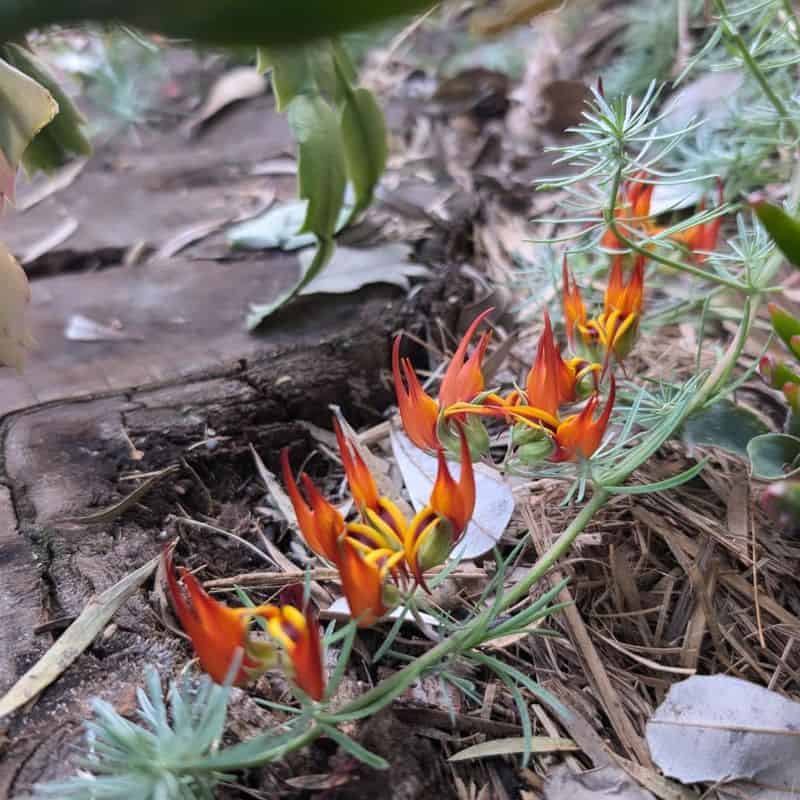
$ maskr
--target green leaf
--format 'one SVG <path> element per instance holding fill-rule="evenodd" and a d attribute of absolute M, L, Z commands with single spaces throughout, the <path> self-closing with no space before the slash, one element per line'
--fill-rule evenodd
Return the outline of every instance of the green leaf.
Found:
<path fill-rule="evenodd" d="M 800 347 L 798 347 L 798 338 L 800 338 L 800 321 L 775 303 L 769 303 L 768 309 L 773 327 L 775 332 L 796 357 L 800 357 Z"/>
<path fill-rule="evenodd" d="M 272 72 L 271 78 L 273 91 L 276 98 L 276 106 L 278 111 L 285 111 L 294 99 L 305 93 L 312 94 L 316 93 L 316 86 L 307 51 L 305 47 L 277 48 L 262 48 L 258 50 L 257 69 L 264 70 L 266 66 L 271 66 Z"/>
<path fill-rule="evenodd" d="M 47 89 L 57 104 L 58 111 L 54 118 L 37 134 L 25 151 L 23 159 L 27 172 L 31 174 L 38 170 L 49 172 L 62 166 L 75 157 L 85 157 L 91 154 L 91 144 L 85 136 L 82 129 L 85 124 L 85 119 L 46 66 L 30 51 L 16 44 L 7 44 L 2 49 L 2 54 L 6 61 Z"/>
<path fill-rule="evenodd" d="M 335 727 L 328 725 L 322 725 L 325 734 L 335 741 L 341 748 L 360 761 L 373 769 L 378 769 L 382 770 L 389 769 L 390 765 L 385 759 L 370 751 L 349 737 L 342 733 Z"/>
<path fill-rule="evenodd" d="M 637 495 L 669 490 L 685 483 L 691 480 L 701 472 L 708 462 L 709 458 L 706 457 L 690 468 L 676 475 L 660 481 L 642 485 L 620 486 L 601 485 L 604 490 L 613 494 L 618 494 Z"/>
<path fill-rule="evenodd" d="M 55 116 L 58 111 L 58 105 L 50 93 L 42 85 L 7 62 L 0 59 L 0 204 L 4 196 L 13 199 L 16 172 L 25 152 L 33 139 Z"/>
<path fill-rule="evenodd" d="M 730 400 L 724 399 L 689 416 L 681 429 L 681 437 L 686 446 L 711 446 L 720 448 L 744 457 L 748 454 L 748 443 L 755 437 L 768 433 L 769 427 L 751 411 L 737 406 Z"/>
<path fill-rule="evenodd" d="M 794 266 L 800 266 L 800 223 L 785 212 L 782 208 L 764 201 L 755 204 L 754 209 L 760 221 L 783 254 Z"/>
<path fill-rule="evenodd" d="M 753 477 L 764 480 L 780 480 L 795 474 L 800 471 L 800 438 L 780 433 L 769 433 L 754 438 L 749 442 L 747 450 L 751 463 L 751 469 Z"/>
<path fill-rule="evenodd" d="M 138 0 L 131 2 L 116 0 L 4 0 L 0 5 L 0 28 L 6 41 L 14 40 L 33 28 L 43 28 L 56 24 L 71 24 L 90 21 L 103 23 L 116 22 L 160 33 L 170 37 L 195 39 L 216 44 L 265 46 L 309 42 L 341 32 L 369 26 L 400 15 L 411 15 L 422 11 L 435 4 L 429 0 L 303 0 L 202 0 Z"/>
<path fill-rule="evenodd" d="M 374 97 L 367 89 L 357 88 L 347 93 L 342 111 L 342 135 L 347 172 L 355 190 L 355 202 L 350 218 L 350 223 L 371 204 L 374 191 L 384 171 L 388 156 L 387 131 L 384 116 Z"/>
<path fill-rule="evenodd" d="M 346 172 L 341 135 L 335 112 L 321 96 L 300 94 L 292 100 L 288 108 L 288 119 L 298 145 L 298 187 L 300 197 L 308 199 L 309 204 L 302 231 L 314 233 L 320 240 L 334 236 L 339 214 L 344 202 L 346 186 Z"/>

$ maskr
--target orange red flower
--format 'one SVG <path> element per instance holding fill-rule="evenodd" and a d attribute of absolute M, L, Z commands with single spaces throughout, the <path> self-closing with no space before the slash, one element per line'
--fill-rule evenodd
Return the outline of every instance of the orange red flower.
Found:
<path fill-rule="evenodd" d="M 440 446 L 437 430 L 440 414 L 451 405 L 472 400 L 485 389 L 482 371 L 482 362 L 491 337 L 491 331 L 486 331 L 480 338 L 471 355 L 467 357 L 469 343 L 480 325 L 494 309 L 487 309 L 474 320 L 462 338 L 446 371 L 440 387 L 438 401 L 424 391 L 409 360 L 399 356 L 401 336 L 396 337 L 393 345 L 392 366 L 397 402 L 404 429 L 414 444 L 422 449 L 436 452 Z"/>
<path fill-rule="evenodd" d="M 655 183 L 647 183 L 648 176 L 646 172 L 639 172 L 631 179 L 623 183 L 614 212 L 615 221 L 625 230 L 637 230 L 649 238 L 666 230 L 653 222 L 651 215 L 651 201 Z M 669 238 L 686 246 L 695 262 L 702 263 L 707 257 L 707 253 L 715 249 L 723 217 L 719 216 L 709 222 L 695 225 L 683 231 L 671 234 Z M 610 250 L 625 250 L 626 248 L 613 230 L 609 228 L 604 234 L 600 242 L 601 246 Z M 717 203 L 722 206 L 724 189 L 722 182 L 717 180 Z M 698 211 L 703 211 L 707 205 L 704 198 L 698 206 Z"/>
<path fill-rule="evenodd" d="M 610 387 L 605 407 L 599 416 L 595 419 L 594 415 L 600 403 L 600 399 L 597 393 L 591 396 L 580 413 L 568 417 L 561 421 L 555 432 L 555 442 L 556 448 L 551 458 L 557 462 L 582 460 L 591 457 L 600 445 L 608 424 L 615 400 L 616 388 L 613 373 L 610 377 Z"/>
<path fill-rule="evenodd" d="M 515 391 L 505 398 L 495 394 L 488 394 L 480 404 L 458 403 L 448 409 L 447 414 L 470 414 L 503 418 L 508 423 L 518 422 L 550 439 L 553 449 L 550 457 L 555 461 L 577 460 L 589 458 L 599 446 L 610 416 L 615 397 L 615 386 L 612 375 L 611 389 L 604 411 L 598 419 L 593 418 L 600 401 L 597 386 L 581 412 L 564 418 L 560 417 L 561 407 L 577 400 L 578 386 L 583 378 L 602 369 L 599 364 L 585 362 L 580 358 L 564 361 L 556 345 L 548 315 L 545 313 L 544 328 L 538 344 L 535 359 L 527 378 L 525 396 Z"/>
<path fill-rule="evenodd" d="M 202 668 L 217 683 L 224 683 L 238 650 L 242 650 L 242 661 L 233 681 L 234 685 L 241 686 L 253 680 L 278 663 L 277 652 L 273 642 L 254 637 L 249 630 L 252 620 L 259 617 L 266 621 L 272 638 L 284 647 L 294 680 L 305 693 L 316 700 L 322 699 L 325 687 L 319 626 L 310 608 L 305 613 L 291 606 L 262 605 L 255 607 L 231 608 L 209 596 L 194 576 L 182 568 L 180 582 L 175 573 L 171 551 L 165 550 L 162 557 L 171 601 L 182 627 L 189 637 Z"/>

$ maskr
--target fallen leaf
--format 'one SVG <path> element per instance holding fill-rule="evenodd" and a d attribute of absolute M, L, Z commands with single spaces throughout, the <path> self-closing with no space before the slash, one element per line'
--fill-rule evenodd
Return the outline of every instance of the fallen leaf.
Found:
<path fill-rule="evenodd" d="M 238 67 L 224 74 L 214 83 L 201 107 L 184 123 L 184 131 L 188 134 L 192 133 L 196 128 L 209 120 L 232 103 L 261 95 L 266 91 L 267 81 L 263 74 L 251 67 Z"/>
<path fill-rule="evenodd" d="M 154 571 L 160 560 L 159 555 L 128 575 L 98 596 L 90 600 L 82 612 L 40 659 L 24 674 L 0 700 L 0 718 L 4 717 L 30 701 L 55 680 L 76 660 L 106 626 L 115 613 L 132 596 Z"/>
<path fill-rule="evenodd" d="M 228 242 L 235 248 L 258 250 L 279 248 L 288 251 L 313 246 L 316 242 L 316 237 L 310 233 L 298 233 L 302 227 L 307 213 L 308 201 L 300 200 L 277 205 L 260 216 L 231 228 L 228 232 Z M 345 205 L 340 214 L 336 230 L 341 230 L 350 214 L 351 208 Z"/>
<path fill-rule="evenodd" d="M 614 766 L 605 766 L 601 768 L 577 774 L 572 772 L 567 765 L 563 764 L 550 771 L 544 787 L 543 800 L 563 800 L 567 797 L 571 800 L 601 800 L 605 798 L 616 800 L 655 800 L 653 795 L 639 786 L 622 770 Z"/>
<path fill-rule="evenodd" d="M 103 324 L 81 314 L 70 315 L 64 330 L 64 335 L 66 339 L 73 341 L 140 341 L 143 337 L 129 334 L 117 327 Z"/>
<path fill-rule="evenodd" d="M 179 230 L 160 246 L 153 256 L 153 260 L 164 260 L 172 257 L 191 244 L 212 234 L 230 221 L 230 217 L 225 216 L 190 225 Z"/>
<path fill-rule="evenodd" d="M 0 242 L 0 366 L 7 365 L 22 371 L 27 351 L 35 342 L 29 333 L 26 318 L 27 307 L 30 301 L 30 289 L 26 273 L 5 246 Z"/>
<path fill-rule="evenodd" d="M 299 294 L 306 295 L 322 293 L 346 293 L 358 290 L 366 285 L 377 283 L 386 283 L 395 285 L 405 290 L 409 289 L 409 277 L 423 277 L 430 274 L 430 270 L 421 264 L 410 262 L 407 257 L 409 250 L 407 245 L 398 243 L 387 243 L 377 247 L 368 249 L 339 247 L 321 273 L 304 287 Z M 304 273 L 314 255 L 307 251 L 298 256 Z"/>
<path fill-rule="evenodd" d="M 702 782 L 723 783 L 745 781 L 749 785 L 744 795 L 751 800 L 788 800 L 800 784 L 800 703 L 793 702 L 776 693 L 752 683 L 725 675 L 694 676 L 671 687 L 664 702 L 658 707 L 646 726 L 646 738 L 654 762 L 668 776 L 687 784 Z"/>
<path fill-rule="evenodd" d="M 529 745 L 526 749 L 526 739 L 522 737 L 511 737 L 503 739 L 491 740 L 471 746 L 452 755 L 448 760 L 451 762 L 507 755 L 520 754 L 527 752 L 536 753 L 570 752 L 579 750 L 578 745 L 572 739 L 543 736 L 534 736 L 529 739 Z"/>
<path fill-rule="evenodd" d="M 483 464 L 474 464 L 476 489 L 476 500 L 474 514 L 461 540 L 453 552 L 453 557 L 464 559 L 473 559 L 492 549 L 499 540 L 510 521 L 515 505 L 511 487 L 497 471 Z M 437 459 L 415 447 L 404 433 L 392 429 L 391 436 L 392 450 L 414 507 L 418 512 L 427 504 L 437 472 Z M 456 480 L 460 472 L 460 465 L 450 462 L 450 470 Z"/>

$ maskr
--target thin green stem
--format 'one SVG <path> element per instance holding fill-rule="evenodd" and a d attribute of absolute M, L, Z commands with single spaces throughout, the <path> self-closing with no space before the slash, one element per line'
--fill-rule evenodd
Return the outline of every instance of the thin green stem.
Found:
<path fill-rule="evenodd" d="M 767 78 L 760 66 L 750 51 L 743 37 L 730 21 L 725 0 L 714 0 L 721 18 L 720 23 L 723 27 L 723 32 L 734 47 L 738 50 L 745 65 L 781 118 L 785 119 L 794 129 L 796 134 L 800 136 L 800 127 L 791 117 L 786 106 L 782 100 L 771 87 Z"/>

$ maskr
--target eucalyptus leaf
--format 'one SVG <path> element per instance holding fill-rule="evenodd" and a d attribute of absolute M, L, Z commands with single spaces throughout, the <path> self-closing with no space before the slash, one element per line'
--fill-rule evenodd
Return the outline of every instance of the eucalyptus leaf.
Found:
<path fill-rule="evenodd" d="M 768 433 L 754 438 L 749 442 L 747 450 L 751 463 L 751 469 L 753 477 L 764 480 L 781 480 L 795 474 L 800 471 L 800 438 L 788 434 L 776 433 Z"/>
<path fill-rule="evenodd" d="M 800 222 L 787 214 L 782 208 L 764 201 L 755 204 L 755 211 L 760 221 L 783 254 L 795 266 L 800 266 Z"/>
<path fill-rule="evenodd" d="M 510 521 L 515 505 L 512 489 L 500 473 L 482 463 L 474 464 L 476 491 L 475 510 L 466 530 L 453 552 L 453 557 L 465 559 L 475 558 L 491 550 L 499 540 Z M 437 472 L 438 460 L 414 446 L 404 433 L 394 430 L 391 434 L 392 450 L 414 507 L 417 512 L 427 505 Z M 460 473 L 460 464 L 450 462 L 449 467 L 452 475 L 457 480 Z"/>
<path fill-rule="evenodd" d="M 763 421 L 751 411 L 738 406 L 728 399 L 724 399 L 690 415 L 681 429 L 682 440 L 688 447 L 703 446 L 718 447 L 743 457 L 748 455 L 748 443 L 755 437 L 766 433 L 770 430 Z"/>
<path fill-rule="evenodd" d="M 395 285 L 402 289 L 409 289 L 409 277 L 422 277 L 430 274 L 430 270 L 423 265 L 408 261 L 408 246 L 398 243 L 388 243 L 375 248 L 358 248 L 338 247 L 325 269 L 305 286 L 299 294 L 306 295 L 318 293 L 346 293 L 355 291 L 369 284 L 384 283 Z M 309 268 L 308 262 L 312 260 L 310 252 L 306 251 L 300 254 L 300 259 L 304 272 Z"/>

